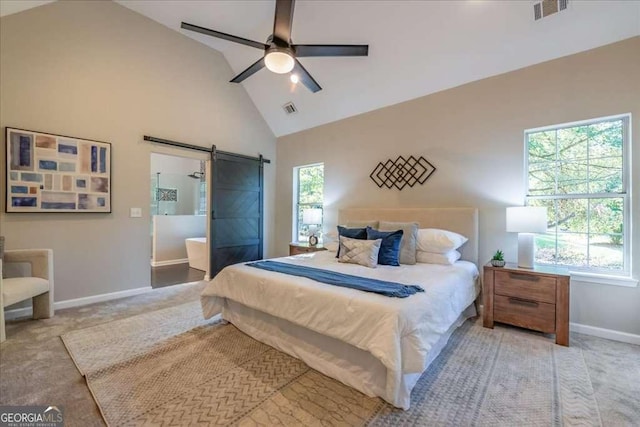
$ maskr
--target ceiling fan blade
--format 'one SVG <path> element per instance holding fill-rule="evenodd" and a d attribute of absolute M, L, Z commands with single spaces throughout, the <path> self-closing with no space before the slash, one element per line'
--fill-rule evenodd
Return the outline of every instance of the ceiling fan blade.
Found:
<path fill-rule="evenodd" d="M 295 0 L 276 0 L 275 14 L 273 36 L 288 44 L 289 44 L 291 39 L 292 21 L 294 12 Z"/>
<path fill-rule="evenodd" d="M 242 44 L 248 46 L 264 50 L 270 46 L 266 45 L 266 44 L 243 38 L 220 32 L 206 28 L 184 22 L 181 23 L 181 28 L 203 34 L 222 39 Z"/>
<path fill-rule="evenodd" d="M 264 67 L 265 67 L 264 56 L 257 61 L 246 69 L 231 80 L 229 81 L 237 84 L 241 82 L 255 73 Z"/>
<path fill-rule="evenodd" d="M 312 92 L 315 93 L 323 89 L 320 86 L 313 78 L 297 59 L 295 59 L 295 66 L 291 73 L 297 74 L 300 82 Z"/>
<path fill-rule="evenodd" d="M 368 56 L 368 45 L 292 45 L 295 51 L 297 57 L 310 57 L 333 56 Z"/>

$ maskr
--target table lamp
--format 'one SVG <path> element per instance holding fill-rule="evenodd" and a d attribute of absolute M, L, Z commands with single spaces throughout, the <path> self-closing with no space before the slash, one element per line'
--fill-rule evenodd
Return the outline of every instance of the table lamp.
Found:
<path fill-rule="evenodd" d="M 544 233 L 547 229 L 547 209 L 544 207 L 508 207 L 506 211 L 506 232 L 518 232 L 518 267 L 533 269 L 534 265 L 534 258 L 535 248 L 534 233 Z"/>
<path fill-rule="evenodd" d="M 303 210 L 303 224 L 309 225 L 309 245 L 313 246 L 317 245 L 318 241 L 316 234 L 317 230 L 316 226 L 322 224 L 322 209 L 316 208 L 312 208 Z"/>

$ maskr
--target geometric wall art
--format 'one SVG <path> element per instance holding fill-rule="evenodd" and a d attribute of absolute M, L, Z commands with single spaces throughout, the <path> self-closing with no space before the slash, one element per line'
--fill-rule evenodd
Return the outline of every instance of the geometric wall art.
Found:
<path fill-rule="evenodd" d="M 157 191 L 157 200 L 160 201 L 172 201 L 176 202 L 178 201 L 177 196 L 177 189 L 158 188 Z"/>
<path fill-rule="evenodd" d="M 6 127 L 6 212 L 96 212 L 111 213 L 111 143 L 102 142 Z"/>
<path fill-rule="evenodd" d="M 407 158 L 400 156 L 395 160 L 390 159 L 384 162 L 379 162 L 370 175 L 370 178 L 381 188 L 384 186 L 390 189 L 394 187 L 401 191 L 406 186 L 412 187 L 417 183 L 422 185 L 433 173 L 437 169 L 423 157 L 416 158 L 412 155 Z"/>

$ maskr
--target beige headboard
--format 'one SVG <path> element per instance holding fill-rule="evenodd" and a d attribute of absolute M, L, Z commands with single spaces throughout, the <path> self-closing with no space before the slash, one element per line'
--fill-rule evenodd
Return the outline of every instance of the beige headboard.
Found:
<path fill-rule="evenodd" d="M 338 223 L 345 224 L 350 221 L 376 220 L 402 222 L 417 222 L 421 228 L 436 228 L 449 230 L 464 235 L 469 239 L 461 249 L 462 259 L 478 264 L 478 208 L 357 208 L 339 210 Z"/>

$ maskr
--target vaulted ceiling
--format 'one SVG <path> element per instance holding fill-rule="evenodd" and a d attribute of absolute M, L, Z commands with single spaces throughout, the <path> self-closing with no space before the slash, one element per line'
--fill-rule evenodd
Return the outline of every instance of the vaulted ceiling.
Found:
<path fill-rule="evenodd" d="M 314 95 L 301 85 L 293 85 L 286 75 L 278 75 L 263 69 L 241 83 L 277 137 L 460 85 L 469 82 L 640 35 L 640 0 L 604 1 L 569 0 L 567 9 L 537 21 L 533 19 L 533 4 L 539 2 L 530 0 L 392 1 L 375 0 L 307 1 L 297 0 L 293 19 L 292 40 L 298 44 L 369 44 L 369 57 L 348 57 L 300 58 L 301 62 L 324 89 Z M 261 57 L 261 50 L 179 29 L 182 21 L 262 42 L 272 33 L 275 1 L 217 1 L 187 0 L 178 1 L 116 0 L 122 5 L 222 52 L 235 73 L 220 77 L 229 80 Z M 281 106 L 290 101 L 296 105 L 298 113 L 286 115 Z"/>

